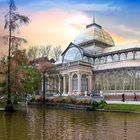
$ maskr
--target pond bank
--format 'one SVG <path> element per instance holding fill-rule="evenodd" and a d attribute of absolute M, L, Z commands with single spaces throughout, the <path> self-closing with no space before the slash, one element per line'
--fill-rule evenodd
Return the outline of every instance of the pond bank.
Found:
<path fill-rule="evenodd" d="M 93 108 L 92 107 L 91 105 L 79 105 L 71 104 L 57 103 L 47 103 L 46 101 L 45 105 L 41 102 L 31 102 L 27 104 L 30 106 L 42 106 L 56 108 L 72 109 L 84 110 L 88 110 Z"/>
<path fill-rule="evenodd" d="M 129 113 L 140 113 L 140 106 L 138 105 L 122 104 L 99 104 L 99 106 L 93 109 L 92 105 L 78 105 L 72 104 L 56 103 L 58 104 L 54 103 L 47 103 L 46 102 L 45 107 L 54 108 L 70 109 L 81 110 L 97 111 L 106 112 L 114 112 Z M 42 102 L 31 102 L 30 101 L 29 106 L 43 106 Z"/>

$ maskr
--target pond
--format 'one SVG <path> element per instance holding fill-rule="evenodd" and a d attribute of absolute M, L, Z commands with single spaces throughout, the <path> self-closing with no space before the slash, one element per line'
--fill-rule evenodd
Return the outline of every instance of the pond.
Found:
<path fill-rule="evenodd" d="M 76 110 L 64 110 L 52 109 L 32 108 L 27 108 L 24 110 L 18 111 L 12 114 L 10 113 L 0 112 L 0 140 L 140 140 L 140 114 L 121 113 L 101 112 L 84 111 Z"/>

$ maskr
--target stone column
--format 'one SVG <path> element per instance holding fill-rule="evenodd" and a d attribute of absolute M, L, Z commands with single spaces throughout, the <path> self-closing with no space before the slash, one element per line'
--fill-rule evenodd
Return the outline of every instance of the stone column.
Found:
<path fill-rule="evenodd" d="M 89 88 L 88 87 L 89 91 L 90 94 L 93 89 L 93 77 L 92 79 L 93 74 L 91 72 L 88 77 L 89 79 L 88 78 L 89 83 L 88 81 L 88 86 Z"/>
<path fill-rule="evenodd" d="M 63 94 L 66 94 L 66 77 L 67 76 L 63 75 Z"/>
<path fill-rule="evenodd" d="M 69 73 L 69 94 L 72 94 L 72 80 L 71 73 Z"/>
<path fill-rule="evenodd" d="M 78 73 L 78 93 L 80 96 L 81 92 L 81 75 L 82 74 Z"/>
<path fill-rule="evenodd" d="M 59 77 L 58 90 L 60 94 L 61 91 L 61 78 Z"/>

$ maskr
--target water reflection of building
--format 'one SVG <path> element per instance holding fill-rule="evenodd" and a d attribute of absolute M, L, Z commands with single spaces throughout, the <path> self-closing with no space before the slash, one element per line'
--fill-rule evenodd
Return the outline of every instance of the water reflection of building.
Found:
<path fill-rule="evenodd" d="M 125 46 L 115 46 L 114 42 L 110 34 L 105 31 L 101 26 L 94 22 L 91 24 L 87 25 L 85 30 L 79 35 L 75 39 L 74 43 L 70 43 L 66 50 L 62 54 L 62 58 L 56 63 L 59 70 L 62 76 L 57 78 L 54 82 L 55 86 L 59 91 L 70 95 L 74 94 L 78 95 L 86 93 L 93 93 L 93 91 L 100 93 L 102 92 L 104 96 L 108 97 L 114 95 L 121 95 L 123 93 L 133 96 L 134 92 L 138 94 L 140 90 L 140 46 L 132 44 Z"/>

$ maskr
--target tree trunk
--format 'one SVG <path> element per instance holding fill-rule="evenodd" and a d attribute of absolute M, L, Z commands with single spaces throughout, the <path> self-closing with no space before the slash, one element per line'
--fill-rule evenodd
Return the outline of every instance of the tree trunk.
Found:
<path fill-rule="evenodd" d="M 45 72 L 43 72 L 43 105 L 45 105 L 45 93 L 46 89 L 45 84 Z"/>
<path fill-rule="evenodd" d="M 10 14 L 9 19 L 10 23 L 9 28 L 9 41 L 8 56 L 8 90 L 6 91 L 8 91 L 7 95 L 8 93 L 7 100 L 7 104 L 5 108 L 5 111 L 11 112 L 15 110 L 12 103 L 11 98 L 11 71 L 10 66 L 11 68 L 10 62 L 11 64 L 11 57 L 10 59 L 11 55 L 10 52 L 11 54 L 11 46 L 12 42 L 11 38 L 12 34 L 11 25 L 12 24 L 11 17 L 11 6 L 10 8 Z"/>

